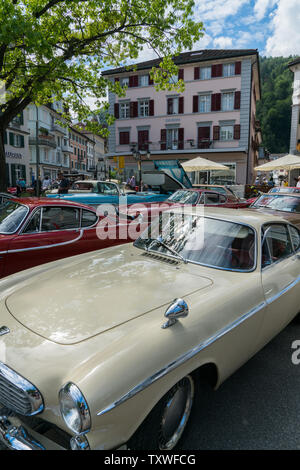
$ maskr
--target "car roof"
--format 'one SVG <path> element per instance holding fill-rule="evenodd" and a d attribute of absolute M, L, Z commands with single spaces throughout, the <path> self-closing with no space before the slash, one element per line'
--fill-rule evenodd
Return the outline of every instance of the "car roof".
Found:
<path fill-rule="evenodd" d="M 74 207 L 83 208 L 91 211 L 96 212 L 95 208 L 92 207 L 88 205 L 63 199 L 48 198 L 44 197 L 39 198 L 35 197 L 26 197 L 24 198 L 13 198 L 13 201 L 22 204 L 26 204 L 26 205 L 31 207 L 44 206 L 52 206 L 54 205 L 59 206 Z"/>
<path fill-rule="evenodd" d="M 197 206 L 193 207 L 187 206 L 183 209 L 185 214 L 189 214 L 189 213 L 210 218 L 215 218 L 226 221 L 230 221 L 234 223 L 238 223 L 242 224 L 249 225 L 258 230 L 259 230 L 262 224 L 275 222 L 288 223 L 286 219 L 282 217 L 273 214 L 269 214 L 263 213 L 255 209 L 247 208 L 240 209 L 217 207 L 213 207 Z M 181 214 L 182 208 L 176 208 L 168 212 L 177 212 Z"/>

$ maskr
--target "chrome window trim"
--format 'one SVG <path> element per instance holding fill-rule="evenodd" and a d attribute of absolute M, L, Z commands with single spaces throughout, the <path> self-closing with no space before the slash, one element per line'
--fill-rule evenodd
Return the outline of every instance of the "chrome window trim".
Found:
<path fill-rule="evenodd" d="M 89 209 L 81 208 L 80 226 L 80 229 L 84 230 L 96 227 L 96 226 L 99 222 L 99 216 L 94 212 Z M 96 216 L 96 222 L 90 226 L 82 227 L 82 223 L 83 211 L 87 211 L 90 212 Z"/>
<path fill-rule="evenodd" d="M 187 352 L 151 376 L 150 377 L 133 388 L 127 393 L 117 400 L 98 412 L 97 411 L 97 416 L 103 415 L 120 405 L 140 392 L 158 380 L 197 355 L 197 354 L 211 345 L 226 334 L 257 313 L 266 307 L 297 285 L 300 281 L 300 275 L 298 278 L 287 286 L 284 289 L 267 301 L 262 302 L 245 314 L 236 320 L 220 330 L 216 334 Z"/>
<path fill-rule="evenodd" d="M 17 204 L 26 208 L 27 209 L 27 213 L 26 214 L 17 228 L 14 232 L 1 232 L 0 230 L 0 235 L 12 235 L 18 232 L 20 228 L 26 219 L 30 210 L 28 206 L 24 204 L 17 202 Z M 13 200 L 12 201 L 13 203 Z"/>
<path fill-rule="evenodd" d="M 20 389 L 26 393 L 29 399 L 31 405 L 32 411 L 28 416 L 32 416 L 42 412 L 44 408 L 44 404 L 42 395 L 39 391 L 33 384 L 2 362 L 0 362 L 0 375 Z"/>
<path fill-rule="evenodd" d="M 299 243 L 298 249 L 295 249 L 292 238 L 291 229 L 292 228 L 294 228 L 298 233 L 300 238 L 300 231 L 296 226 L 289 223 L 290 224 L 287 224 L 292 246 L 294 250 L 294 254 L 298 252 L 299 250 L 300 252 L 300 245 Z"/>
<path fill-rule="evenodd" d="M 263 238 L 263 234 L 262 231 L 265 226 L 278 225 L 282 225 L 286 227 L 288 232 L 288 235 L 290 239 L 291 246 L 293 250 L 290 254 L 286 256 L 275 261 L 272 261 L 272 263 L 261 268 L 262 272 L 266 271 L 265 270 L 277 265 L 285 260 L 286 260 L 294 256 L 295 256 L 296 252 L 293 245 L 291 237 L 291 235 L 289 227 L 292 226 L 295 228 L 298 228 L 287 222 L 279 222 L 275 221 L 277 222 L 267 222 L 261 226 L 261 234 Z M 271 257 L 270 252 L 269 246 L 267 243 L 270 258 Z M 262 255 L 262 244 L 261 246 L 261 257 Z M 262 264 L 262 258 L 261 260 L 261 266 Z"/>
<path fill-rule="evenodd" d="M 40 206 L 36 207 L 31 211 L 31 212 L 26 222 L 23 226 L 19 231 L 18 235 L 27 235 L 27 234 L 31 235 L 35 233 L 39 233 L 41 228 L 42 212 L 42 207 Z M 29 232 L 25 233 L 26 227 L 27 227 L 37 211 L 41 210 L 41 215 L 40 219 L 39 232 Z"/>

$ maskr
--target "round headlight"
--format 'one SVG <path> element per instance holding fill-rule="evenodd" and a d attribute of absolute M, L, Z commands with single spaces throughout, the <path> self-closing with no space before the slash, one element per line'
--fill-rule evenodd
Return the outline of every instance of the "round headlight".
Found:
<path fill-rule="evenodd" d="M 66 424 L 74 433 L 79 434 L 84 433 L 89 431 L 91 426 L 91 421 L 89 409 L 86 401 L 83 395 L 77 386 L 69 381 L 60 391 L 59 394 L 60 408 L 62 416 Z"/>

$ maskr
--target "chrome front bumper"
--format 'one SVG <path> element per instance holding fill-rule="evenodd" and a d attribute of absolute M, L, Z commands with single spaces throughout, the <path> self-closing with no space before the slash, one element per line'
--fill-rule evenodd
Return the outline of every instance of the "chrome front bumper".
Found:
<path fill-rule="evenodd" d="M 29 434 L 18 419 L 18 418 L 4 414 L 0 414 L 0 440 L 4 445 L 10 449 L 15 450 L 45 450 L 42 444 L 41 444 L 34 438 Z"/>

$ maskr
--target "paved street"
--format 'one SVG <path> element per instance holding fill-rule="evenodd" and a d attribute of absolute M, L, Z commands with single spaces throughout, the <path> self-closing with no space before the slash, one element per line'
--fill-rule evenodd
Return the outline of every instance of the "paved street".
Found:
<path fill-rule="evenodd" d="M 279 335 L 260 352 L 224 383 L 217 392 L 210 392 L 196 403 L 191 421 L 181 445 L 181 450 L 207 449 L 211 450 L 260 449 L 300 449 L 300 430 L 299 426 L 300 406 L 299 396 L 300 384 L 300 366 L 293 365 L 291 361 L 292 350 L 291 345 L 294 340 L 300 340 L 300 323 L 293 322 Z"/>
<path fill-rule="evenodd" d="M 299 396 L 300 384 L 300 366 L 293 365 L 291 361 L 292 350 L 291 345 L 294 340 L 300 340 L 300 324 L 293 322 L 278 336 L 223 384 L 218 391 L 210 393 L 203 401 L 199 400 L 194 411 L 190 427 L 187 431 L 182 442 L 181 449 L 207 449 L 211 450 L 260 449 L 300 449 L 300 430 L 299 426 L 300 406 Z"/>

